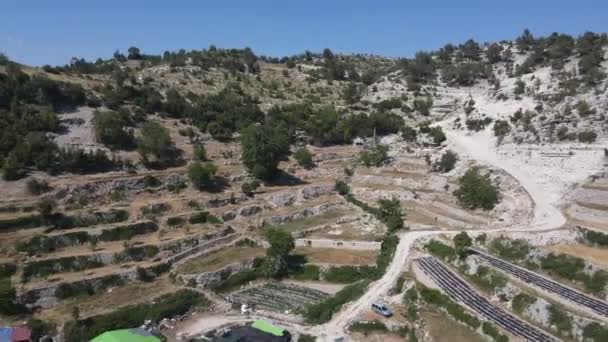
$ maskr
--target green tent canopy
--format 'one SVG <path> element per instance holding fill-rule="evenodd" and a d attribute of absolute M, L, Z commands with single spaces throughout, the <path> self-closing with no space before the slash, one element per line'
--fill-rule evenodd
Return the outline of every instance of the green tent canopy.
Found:
<path fill-rule="evenodd" d="M 138 328 L 132 329 L 126 329 L 110 331 L 104 333 L 96 337 L 89 342 L 160 342 L 160 339 L 152 335 L 144 329 Z"/>
<path fill-rule="evenodd" d="M 251 327 L 256 329 L 278 337 L 283 336 L 284 332 L 284 329 L 278 327 L 266 321 L 262 320 L 255 320 L 251 326 Z"/>

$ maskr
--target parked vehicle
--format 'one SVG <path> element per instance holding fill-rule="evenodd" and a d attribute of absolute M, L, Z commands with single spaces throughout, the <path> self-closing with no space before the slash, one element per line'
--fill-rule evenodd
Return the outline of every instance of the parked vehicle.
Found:
<path fill-rule="evenodd" d="M 384 303 L 376 302 L 372 304 L 372 310 L 377 313 L 385 317 L 391 317 L 393 313 Z"/>

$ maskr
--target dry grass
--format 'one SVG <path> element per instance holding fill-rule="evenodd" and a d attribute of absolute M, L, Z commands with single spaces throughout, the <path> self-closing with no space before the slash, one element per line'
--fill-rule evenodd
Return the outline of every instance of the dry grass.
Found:
<path fill-rule="evenodd" d="M 367 265 L 375 263 L 377 255 L 377 251 L 357 250 L 336 249 L 330 248 L 319 248 L 299 247 L 294 250 L 293 254 L 300 255 L 304 255 L 306 258 L 308 263 L 328 264 L 351 265 Z"/>
<path fill-rule="evenodd" d="M 427 330 L 433 341 L 440 342 L 482 342 L 486 340 L 480 335 L 462 325 L 457 323 L 443 313 L 424 312 L 420 314 L 422 318 L 427 324 Z"/>
<path fill-rule="evenodd" d="M 344 210 L 331 210 L 331 211 L 324 213 L 320 215 L 309 217 L 302 219 L 283 224 L 278 226 L 278 228 L 285 230 L 289 232 L 294 232 L 314 227 L 332 223 L 339 218 L 349 213 Z"/>
<path fill-rule="evenodd" d="M 80 317 L 86 317 L 114 310 L 124 306 L 149 301 L 151 298 L 175 291 L 176 287 L 168 278 L 168 276 L 158 278 L 152 282 L 137 282 L 129 283 L 123 286 L 112 288 L 104 292 L 89 296 L 81 296 L 68 299 L 60 302 L 57 306 L 39 313 L 36 318 L 58 322 L 64 322 L 71 319 L 72 308 L 77 305 L 80 311 Z"/>
<path fill-rule="evenodd" d="M 592 262 L 601 265 L 608 266 L 608 249 L 599 248 L 588 246 L 581 244 L 570 244 L 566 245 L 554 245 L 546 247 L 547 250 L 561 254 L 565 254 L 581 258 Z"/>
<path fill-rule="evenodd" d="M 202 257 L 194 258 L 180 265 L 177 269 L 178 273 L 190 274 L 206 272 L 216 270 L 228 264 L 245 260 L 254 257 L 264 255 L 264 248 L 236 247 L 229 247 Z"/>
<path fill-rule="evenodd" d="M 586 202 L 576 201 L 576 204 L 580 206 L 585 208 L 598 210 L 603 211 L 608 211 L 608 205 L 599 203 Z"/>

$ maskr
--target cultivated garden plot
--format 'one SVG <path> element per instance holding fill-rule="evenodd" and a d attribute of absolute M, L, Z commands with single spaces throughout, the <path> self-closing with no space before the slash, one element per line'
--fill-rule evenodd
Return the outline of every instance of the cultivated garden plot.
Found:
<path fill-rule="evenodd" d="M 323 300 L 330 295 L 317 290 L 296 285 L 274 282 L 269 282 L 262 285 L 251 288 L 235 293 L 230 296 L 233 302 L 240 303 L 244 303 L 273 311 L 281 311 L 294 310 L 302 307 L 308 304 L 313 304 Z"/>

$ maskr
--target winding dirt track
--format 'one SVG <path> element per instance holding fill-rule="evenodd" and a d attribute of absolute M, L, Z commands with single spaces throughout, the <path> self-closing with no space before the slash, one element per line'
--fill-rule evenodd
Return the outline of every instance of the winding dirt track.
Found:
<path fill-rule="evenodd" d="M 503 169 L 516 179 L 524 187 L 531 197 L 535 205 L 533 218 L 530 223 L 525 226 L 513 227 L 509 231 L 520 232 L 552 230 L 560 227 L 567 221 L 559 209 L 547 200 L 542 188 L 533 176 L 528 174 L 513 163 L 499 159 L 490 142 L 484 143 L 469 136 L 464 132 L 452 130 L 447 127 L 447 122 L 441 123 L 450 143 L 450 148 L 462 155 L 468 156 L 480 163 Z M 456 233 L 459 231 L 434 230 L 436 231 L 412 231 L 399 234 L 400 241 L 398 245 L 393 259 L 384 276 L 370 285 L 366 293 L 356 301 L 344 306 L 341 311 L 334 315 L 331 321 L 323 325 L 314 326 L 307 329 L 305 333 L 317 336 L 319 341 L 333 341 L 337 338 L 346 336 L 346 328 L 362 311 L 369 308 L 374 301 L 388 292 L 407 265 L 410 255 L 410 250 L 415 241 L 420 238 L 440 234 Z M 490 229 L 475 230 L 478 232 L 490 232 L 502 231 L 506 229 Z M 238 322 L 242 318 L 235 318 L 234 323 Z M 223 323 L 230 323 L 230 320 L 222 320 Z"/>

